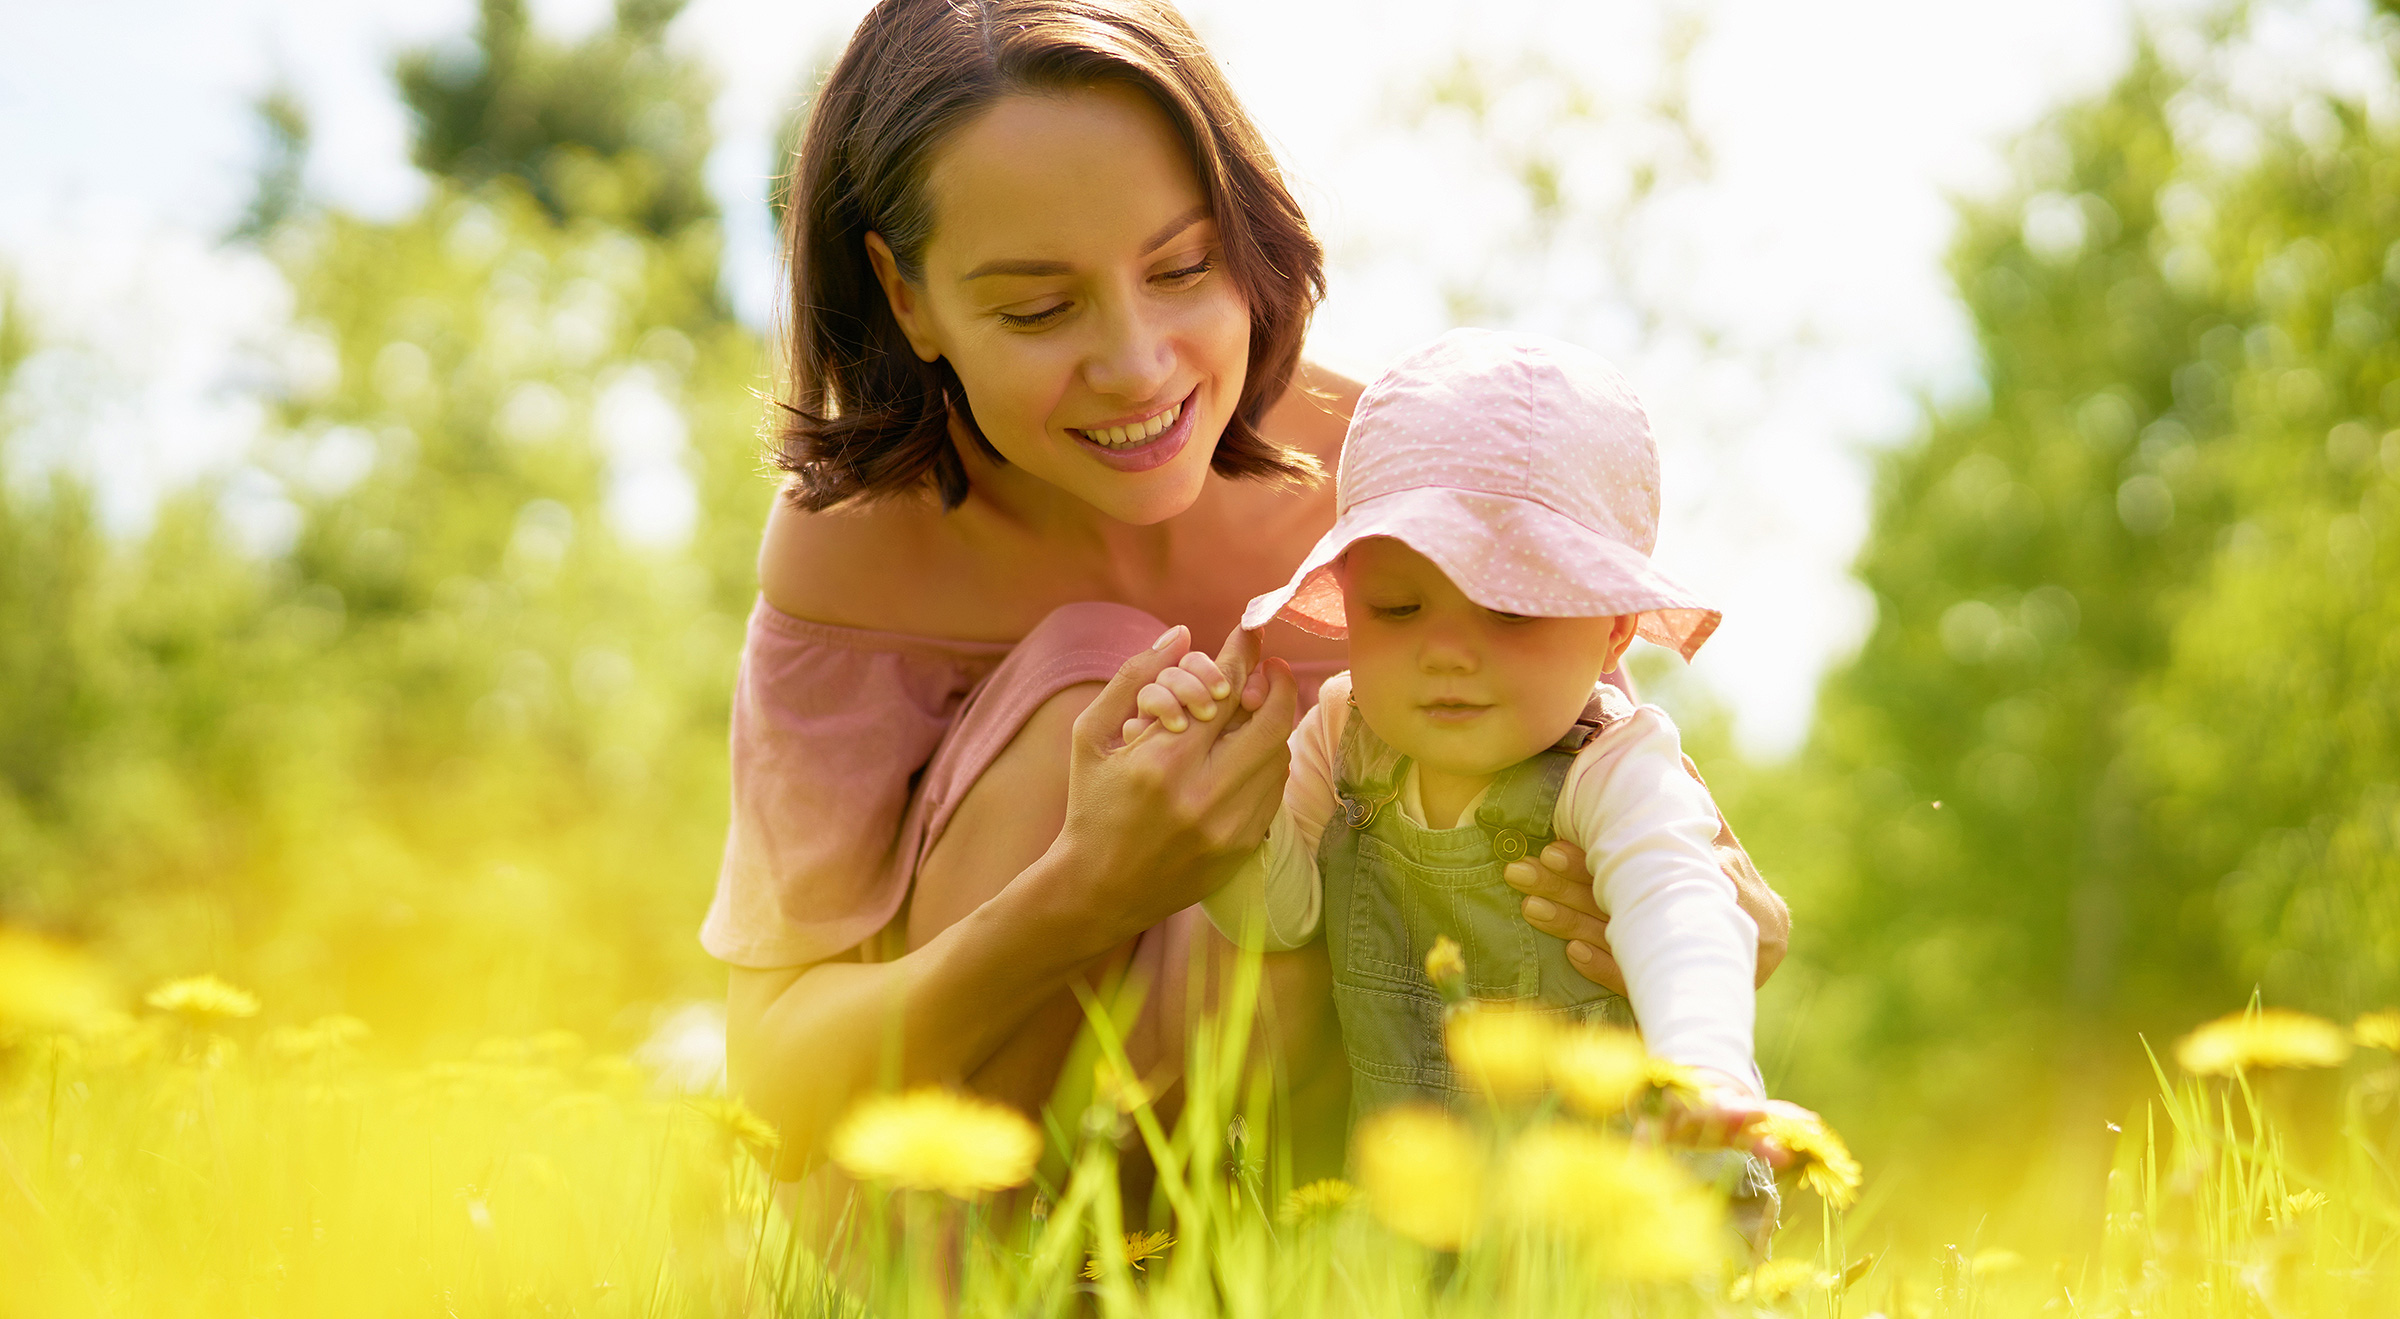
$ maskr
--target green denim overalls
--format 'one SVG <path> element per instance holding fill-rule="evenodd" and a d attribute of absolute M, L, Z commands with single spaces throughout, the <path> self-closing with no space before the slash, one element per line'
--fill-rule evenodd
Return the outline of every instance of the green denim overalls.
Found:
<path fill-rule="evenodd" d="M 1396 803 L 1409 762 L 1373 732 L 1352 704 L 1347 716 L 1337 776 L 1339 807 L 1322 836 L 1318 856 L 1335 1002 L 1352 1074 L 1352 1119 L 1394 1103 L 1417 1099 L 1459 1108 L 1469 1095 L 1444 1052 L 1443 1003 L 1423 967 L 1436 938 L 1447 935 L 1461 947 L 1469 997 L 1533 1005 L 1567 1019 L 1636 1027 L 1629 1001 L 1579 975 L 1566 954 L 1565 940 L 1532 928 L 1521 915 L 1522 896 L 1501 877 L 1505 864 L 1537 853 L 1552 840 L 1555 805 L 1576 753 L 1602 732 L 1636 713 L 1632 701 L 1614 686 L 1601 683 L 1575 725 L 1554 746 L 1500 773 L 1468 822 L 1436 830 L 1411 821 Z M 1731 1192 L 1738 1221 L 1762 1211 L 1771 1226 L 1776 1200 L 1772 1177 L 1761 1161 L 1729 1151 L 1691 1153 L 1692 1171 Z M 1757 1249 L 1756 1220 L 1735 1225 Z"/>

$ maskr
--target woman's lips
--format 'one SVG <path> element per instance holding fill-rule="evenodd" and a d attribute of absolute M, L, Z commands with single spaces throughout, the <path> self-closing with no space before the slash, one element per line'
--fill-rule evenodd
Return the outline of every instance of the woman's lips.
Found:
<path fill-rule="evenodd" d="M 1133 472 L 1145 471 L 1166 464 L 1176 457 L 1190 437 L 1196 424 L 1196 402 L 1198 392 L 1197 387 L 1169 410 L 1175 414 L 1175 420 L 1156 436 L 1141 442 L 1113 446 L 1095 442 L 1083 430 L 1068 428 L 1081 446 L 1105 464 L 1120 471 Z"/>

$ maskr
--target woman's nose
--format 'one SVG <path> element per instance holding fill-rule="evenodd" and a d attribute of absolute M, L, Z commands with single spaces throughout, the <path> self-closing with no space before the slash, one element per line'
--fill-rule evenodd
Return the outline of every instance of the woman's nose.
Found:
<path fill-rule="evenodd" d="M 1084 367 L 1085 382 L 1094 392 L 1138 403 L 1154 401 L 1172 383 L 1175 361 L 1171 339 L 1153 313 L 1137 305 L 1117 309 L 1100 317 L 1100 340 L 1093 347 Z"/>

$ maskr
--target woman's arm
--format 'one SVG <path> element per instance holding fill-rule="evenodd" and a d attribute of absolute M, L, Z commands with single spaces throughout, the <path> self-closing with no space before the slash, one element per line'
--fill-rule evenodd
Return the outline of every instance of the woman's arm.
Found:
<path fill-rule="evenodd" d="M 1258 844 L 1280 795 L 1297 701 L 1292 678 L 1280 660 L 1257 664 L 1255 643 L 1238 643 L 1218 662 L 1241 688 L 1241 711 L 1194 727 L 1194 735 L 1121 744 L 1119 731 L 1140 689 L 1181 656 L 1186 634 L 1179 627 L 1156 648 L 1129 659 L 1074 725 L 1064 826 L 1052 846 L 987 902 L 912 952 L 886 963 L 828 961 L 801 968 L 735 971 L 729 993 L 728 1062 L 735 1090 L 784 1134 L 777 1173 L 795 1177 L 813 1164 L 833 1126 L 856 1098 L 882 1084 L 956 1083 L 993 1054 L 1035 1009 L 1116 946 L 1197 900 Z"/>

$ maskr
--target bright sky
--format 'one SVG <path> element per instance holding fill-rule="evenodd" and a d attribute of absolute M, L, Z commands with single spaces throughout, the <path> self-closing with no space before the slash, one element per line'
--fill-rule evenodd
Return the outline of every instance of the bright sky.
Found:
<path fill-rule="evenodd" d="M 1787 751 L 1804 733 L 1817 676 L 1863 634 L 1870 610 L 1845 570 L 1865 530 L 1866 452 L 1907 433 L 1915 398 L 1975 388 L 1970 345 L 1941 268 L 1955 193 L 1989 191 L 2004 177 L 2001 146 L 2051 103 L 2105 85 L 2131 49 L 2126 0 L 1723 0 L 1691 7 L 1704 25 L 1689 68 L 1693 119 L 1716 160 L 1710 181 L 1665 200 L 1616 248 L 1568 235 L 1541 264 L 1509 245 L 1527 231 L 1523 200 L 1498 161 L 1542 127 L 1546 92 L 1570 82 L 1595 95 L 1601 127 L 1560 137 L 1568 196 L 1603 205 L 1648 129 L 1639 109 L 1660 71 L 1660 7 L 1607 0 L 1186 0 L 1189 14 L 1280 151 L 1331 257 L 1332 292 L 1312 334 L 1312 353 L 1362 376 L 1453 323 L 1446 287 L 1484 289 L 1472 318 L 1568 335 L 1615 357 L 1649 404 L 1667 465 L 1660 563 L 1721 603 L 1728 619 L 1695 668 L 1735 712 L 1739 737 L 1753 752 Z M 384 74 L 392 50 L 468 30 L 470 0 L 79 0 L 74 4 L 0 0 L 0 262 L 15 268 L 46 332 L 84 349 L 52 356 L 15 405 L 35 420 L 25 461 L 68 461 L 106 474 L 112 515 L 130 525 L 165 484 L 235 461 L 259 419 L 236 374 L 237 345 L 272 334 L 286 301 L 263 261 L 215 245 L 247 200 L 257 145 L 247 104 L 278 77 L 298 88 L 316 129 L 310 186 L 337 205 L 384 216 L 406 211 L 423 190 L 405 159 L 407 124 Z M 822 64 L 866 7 L 865 0 L 695 0 L 673 32 L 722 73 L 712 180 L 729 212 L 732 299 L 754 323 L 772 299 L 773 273 L 763 205 L 770 133 L 807 69 Z M 1493 134 L 1479 139 L 1456 114 L 1406 126 L 1400 107 L 1463 53 L 1500 72 Z M 568 36 L 607 21 L 607 0 L 535 0 L 537 23 Z M 1603 294 L 1612 270 L 1628 274 L 1648 329 Z M 1730 347 L 1701 349 L 1700 326 Z M 1527 51 L 1555 72 L 1526 71 Z"/>

